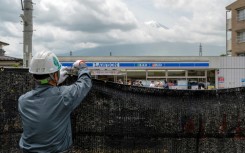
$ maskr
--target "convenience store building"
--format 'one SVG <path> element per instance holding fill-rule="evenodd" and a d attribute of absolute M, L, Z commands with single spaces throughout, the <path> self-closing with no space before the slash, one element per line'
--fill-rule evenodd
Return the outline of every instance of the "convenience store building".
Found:
<path fill-rule="evenodd" d="M 79 59 L 83 59 L 86 63 L 88 67 L 91 71 L 92 76 L 97 79 L 116 82 L 121 79 L 126 85 L 127 81 L 132 81 L 139 80 L 143 82 L 144 86 L 149 86 L 151 80 L 159 81 L 176 82 L 174 89 L 191 89 L 191 85 L 196 85 L 196 83 L 201 83 L 205 84 L 206 88 L 212 89 L 213 88 L 219 89 L 220 88 L 230 88 L 243 86 L 245 82 L 245 57 L 241 57 L 213 56 L 194 56 L 190 57 L 186 56 L 138 56 L 131 57 L 115 56 L 90 57 L 60 56 L 59 58 L 62 65 L 67 66 L 71 66 L 73 62 Z"/>

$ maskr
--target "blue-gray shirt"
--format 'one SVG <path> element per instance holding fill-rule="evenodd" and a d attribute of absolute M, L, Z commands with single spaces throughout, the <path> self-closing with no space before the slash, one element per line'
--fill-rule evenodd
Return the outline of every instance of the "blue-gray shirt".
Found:
<path fill-rule="evenodd" d="M 21 148 L 27 151 L 33 152 L 44 153 L 50 153 L 63 151 L 69 148 L 72 144 L 72 139 L 71 124 L 70 115 L 73 110 L 78 106 L 90 90 L 92 86 L 91 77 L 90 79 L 89 71 L 84 69 L 85 70 L 79 70 L 78 74 L 78 80 L 73 84 L 69 86 L 60 86 L 40 85 L 33 90 L 23 95 L 19 98 L 18 109 L 22 119 L 23 131 L 19 144 Z"/>

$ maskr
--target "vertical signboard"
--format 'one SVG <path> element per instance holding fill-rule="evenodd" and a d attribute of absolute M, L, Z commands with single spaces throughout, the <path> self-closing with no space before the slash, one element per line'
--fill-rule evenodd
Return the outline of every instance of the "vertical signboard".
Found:
<path fill-rule="evenodd" d="M 218 79 L 218 88 L 224 88 L 224 77 L 223 76 L 219 76 Z"/>

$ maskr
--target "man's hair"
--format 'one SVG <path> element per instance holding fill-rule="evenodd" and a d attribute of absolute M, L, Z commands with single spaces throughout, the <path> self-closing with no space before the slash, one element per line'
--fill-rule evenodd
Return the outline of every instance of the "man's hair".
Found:
<path fill-rule="evenodd" d="M 49 78 L 51 76 L 48 74 L 40 74 L 42 75 L 37 74 L 33 74 L 33 77 L 37 80 L 41 80 Z"/>

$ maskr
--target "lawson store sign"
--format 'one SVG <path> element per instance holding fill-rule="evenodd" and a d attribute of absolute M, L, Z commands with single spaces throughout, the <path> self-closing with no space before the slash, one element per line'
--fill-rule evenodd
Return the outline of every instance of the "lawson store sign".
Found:
<path fill-rule="evenodd" d="M 191 68 L 208 68 L 209 66 L 209 62 L 86 62 L 87 66 L 91 68 L 180 68 L 184 67 Z M 73 63 L 74 62 L 61 62 L 62 65 L 65 66 L 71 67 Z"/>

